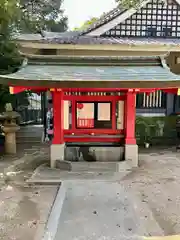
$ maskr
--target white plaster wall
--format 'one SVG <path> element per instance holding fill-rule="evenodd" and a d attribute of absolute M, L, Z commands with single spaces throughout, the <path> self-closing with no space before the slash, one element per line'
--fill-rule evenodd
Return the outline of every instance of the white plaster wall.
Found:
<path fill-rule="evenodd" d="M 92 103 L 83 103 L 83 105 L 84 105 L 82 109 L 77 109 L 77 118 L 81 118 L 84 119 L 82 118 L 90 119 L 94 118 L 94 104 Z"/>
<path fill-rule="evenodd" d="M 118 104 L 118 114 L 117 125 L 117 129 L 124 129 L 124 101 L 119 101 Z"/>
<path fill-rule="evenodd" d="M 111 119 L 111 110 L 110 108 L 111 104 L 109 103 L 98 103 L 98 120 L 102 121 L 104 121 L 102 120 L 107 121 Z"/>
<path fill-rule="evenodd" d="M 65 130 L 69 129 L 69 101 L 64 101 L 64 129 L 67 129 Z"/>

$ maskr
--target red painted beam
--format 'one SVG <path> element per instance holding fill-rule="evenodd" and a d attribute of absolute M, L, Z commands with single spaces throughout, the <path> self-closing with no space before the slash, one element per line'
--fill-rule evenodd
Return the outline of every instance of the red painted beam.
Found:
<path fill-rule="evenodd" d="M 178 88 L 173 88 L 171 89 L 163 89 L 163 92 L 168 93 L 177 94 L 178 90 Z"/>
<path fill-rule="evenodd" d="M 107 88 L 109 89 L 105 88 L 64 88 L 63 91 L 70 92 L 117 92 L 121 90 L 125 90 L 125 91 L 128 89 L 113 88 Z"/>
<path fill-rule="evenodd" d="M 93 136 L 92 134 L 98 135 L 96 134 L 107 135 L 113 135 L 124 134 L 124 130 L 122 129 L 117 130 L 109 129 L 92 129 L 88 128 L 90 129 L 77 129 L 71 130 L 73 129 L 68 130 L 64 130 L 64 134 L 67 134 L 72 135 L 73 132 L 74 136 L 79 135 L 89 134 L 89 135 Z"/>
<path fill-rule="evenodd" d="M 102 143 L 118 143 L 123 141 L 125 139 L 123 138 L 113 138 L 99 137 L 95 138 L 89 137 L 64 137 L 65 142 L 73 143 L 74 142 L 84 142 L 89 143 L 87 142 Z"/>
<path fill-rule="evenodd" d="M 65 92 L 117 92 L 121 91 L 128 92 L 126 91 L 130 92 L 134 92 L 136 93 L 141 92 L 145 92 L 150 93 L 158 90 L 173 91 L 178 88 L 171 88 L 167 89 L 166 87 L 166 89 L 160 88 L 107 88 L 109 89 L 105 88 L 72 88 L 74 89 L 70 88 L 66 88 L 62 90 Z"/>
<path fill-rule="evenodd" d="M 143 92 L 149 93 L 153 92 L 157 90 L 162 90 L 165 92 L 173 93 L 177 93 L 177 88 L 170 88 L 166 89 L 160 88 L 123 88 L 107 88 L 109 89 L 103 88 L 66 88 L 62 89 L 63 92 L 117 92 L 119 91 L 140 93 Z M 27 90 L 37 91 L 40 92 L 50 90 L 49 88 L 39 87 L 33 87 L 35 86 L 30 87 L 18 86 L 12 86 L 14 85 L 10 86 L 10 91 L 14 94 Z M 52 88 L 51 91 L 55 90 L 60 90 L 59 88 Z"/>
<path fill-rule="evenodd" d="M 26 90 L 28 90 L 26 88 L 22 87 L 9 87 L 9 92 L 12 94 L 17 94 Z"/>
<path fill-rule="evenodd" d="M 40 92 L 49 90 L 46 88 L 32 87 L 30 87 L 26 88 L 28 87 L 16 86 L 10 86 L 9 89 L 11 94 L 17 94 L 24 91 L 29 90 L 34 91 L 39 93 Z"/>
<path fill-rule="evenodd" d="M 99 101 L 101 102 L 106 101 L 110 102 L 111 101 L 115 101 L 124 100 L 124 96 L 79 96 L 69 95 L 65 95 L 63 99 L 66 100 L 71 100 L 75 99 L 75 101 L 79 101 L 90 102 L 94 101 L 98 102 Z"/>

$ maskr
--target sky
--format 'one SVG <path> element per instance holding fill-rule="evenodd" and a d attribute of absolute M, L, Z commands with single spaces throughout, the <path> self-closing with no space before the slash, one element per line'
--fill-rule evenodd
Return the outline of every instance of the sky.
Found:
<path fill-rule="evenodd" d="M 92 17 L 99 17 L 103 12 L 107 12 L 116 6 L 115 0 L 64 0 L 63 7 L 65 11 L 65 15 L 67 15 L 69 20 L 69 29 L 71 29 L 72 31 L 73 28 L 81 26 L 84 22 Z"/>

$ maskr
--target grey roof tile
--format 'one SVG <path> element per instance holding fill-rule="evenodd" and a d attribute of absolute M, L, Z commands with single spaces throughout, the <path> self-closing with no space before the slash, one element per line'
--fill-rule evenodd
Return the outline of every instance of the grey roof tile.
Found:
<path fill-rule="evenodd" d="M 138 45 L 144 44 L 171 45 L 179 45 L 180 43 L 180 38 L 150 38 L 144 37 L 146 38 L 132 37 L 119 37 L 121 38 L 115 37 L 102 37 L 84 36 L 86 35 L 81 36 L 79 31 L 70 31 L 68 32 L 59 33 L 49 32 L 45 32 L 45 36 L 44 38 L 39 34 L 25 34 L 17 35 L 14 37 L 18 40 L 28 41 L 32 41 L 44 43 L 65 44 L 110 44 L 108 45 L 115 44 L 119 44 Z"/>
<path fill-rule="evenodd" d="M 45 37 L 43 37 L 39 34 L 18 34 L 14 35 L 14 38 L 18 40 L 29 41 L 42 41 L 44 39 L 57 39 L 55 38 L 63 39 L 76 37 L 80 35 L 80 32 L 79 31 L 75 31 L 59 32 L 48 32 L 44 31 L 43 33 Z"/>
<path fill-rule="evenodd" d="M 23 68 L 18 72 L 13 74 L 5 75 L 0 75 L 0 78 L 12 79 L 27 80 L 38 81 L 36 80 L 66 81 L 93 81 L 110 81 L 171 81 L 180 80 L 180 75 L 176 75 L 171 72 L 167 69 L 160 66 L 147 66 L 145 67 L 141 66 L 137 67 L 119 66 L 63 66 L 51 66 L 43 65 L 28 65 Z"/>
<path fill-rule="evenodd" d="M 106 38 L 102 37 L 80 36 L 66 37 L 62 36 L 64 37 L 59 37 L 42 39 L 41 42 L 47 43 L 66 44 L 107 44 L 109 45 L 114 44 L 118 45 L 122 44 L 133 45 L 149 44 L 160 45 L 179 45 L 180 43 L 180 39 L 174 38 L 118 38 L 110 37 Z"/>

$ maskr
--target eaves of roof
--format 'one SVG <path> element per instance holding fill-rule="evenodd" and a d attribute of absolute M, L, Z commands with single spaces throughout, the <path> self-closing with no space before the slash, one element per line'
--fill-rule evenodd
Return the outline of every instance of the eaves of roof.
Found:
<path fill-rule="evenodd" d="M 124 37 L 119 38 L 111 37 L 100 37 L 82 36 L 78 36 L 74 37 L 59 37 L 42 39 L 39 41 L 37 42 L 46 43 L 69 44 L 105 44 L 112 45 L 110 44 L 133 45 L 140 45 L 144 44 L 149 45 L 149 44 L 160 45 L 180 45 L 180 39 L 178 38 L 140 38 L 134 37 L 127 38 L 129 37 L 123 38 Z"/>
<path fill-rule="evenodd" d="M 168 68 L 161 66 L 145 66 L 147 67 L 139 66 L 98 66 L 55 66 L 57 65 L 50 66 L 42 65 L 37 67 L 37 65 L 28 65 L 16 73 L 5 75 L 0 75 L 0 83 L 4 83 L 13 86 L 42 86 L 46 87 L 73 88 L 90 87 L 105 88 L 157 88 L 180 87 L 180 76 L 173 74 Z"/>

